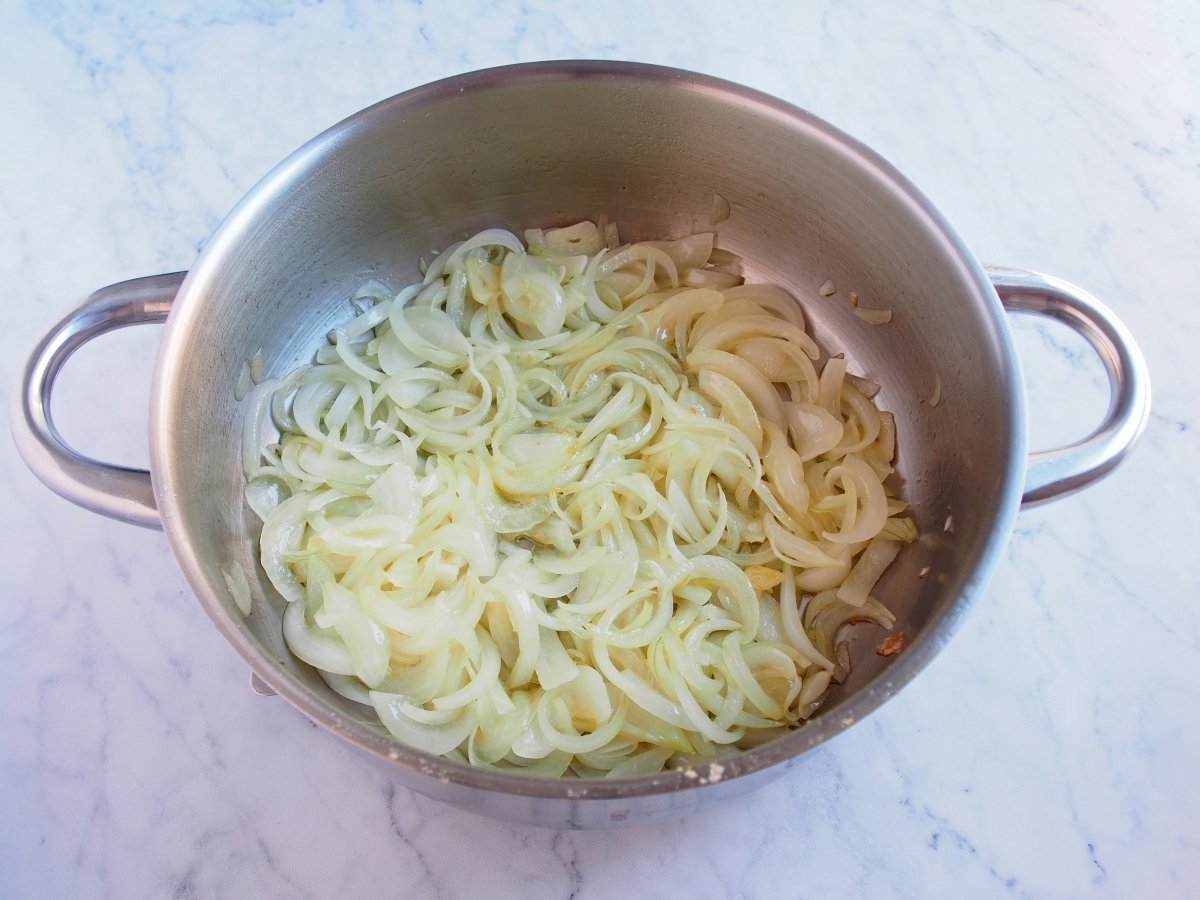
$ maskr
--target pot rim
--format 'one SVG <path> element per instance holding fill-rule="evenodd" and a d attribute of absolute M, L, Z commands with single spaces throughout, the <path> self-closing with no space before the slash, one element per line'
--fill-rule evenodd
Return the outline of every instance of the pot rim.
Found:
<path fill-rule="evenodd" d="M 1026 463 L 1025 401 L 1019 363 L 999 300 L 984 269 L 946 219 L 917 187 L 875 151 L 813 114 L 761 91 L 722 79 L 685 70 L 633 62 L 576 60 L 523 63 L 469 72 L 423 85 L 373 104 L 323 131 L 280 162 L 235 205 L 204 247 L 178 293 L 163 336 L 156 364 L 150 411 L 151 472 L 163 529 L 190 585 L 210 619 L 256 675 L 311 720 L 386 763 L 398 764 L 438 781 L 512 795 L 575 800 L 611 800 L 697 789 L 788 762 L 869 715 L 922 671 L 959 628 L 975 596 L 989 576 L 1012 529 L 1019 508 Z M 379 121 L 461 94 L 519 82 L 565 79 L 602 79 L 638 83 L 666 83 L 680 90 L 717 94 L 779 120 L 850 157 L 863 174 L 889 186 L 917 214 L 976 293 L 977 308 L 988 311 L 1001 341 L 1008 389 L 1009 436 L 998 507 L 982 551 L 967 569 L 958 573 L 958 586 L 948 606 L 883 672 L 799 728 L 756 747 L 692 767 L 627 779 L 550 778 L 471 767 L 413 749 L 322 703 L 292 681 L 248 632 L 203 573 L 206 568 L 182 530 L 180 498 L 170 480 L 173 436 L 165 426 L 168 400 L 187 348 L 190 325 L 203 314 L 205 286 L 219 270 L 228 250 L 238 245 L 257 218 L 297 176 L 315 166 L 349 137 Z"/>

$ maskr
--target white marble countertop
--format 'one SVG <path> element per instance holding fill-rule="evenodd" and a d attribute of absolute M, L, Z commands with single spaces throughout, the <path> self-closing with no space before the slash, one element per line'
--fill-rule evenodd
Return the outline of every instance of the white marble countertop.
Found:
<path fill-rule="evenodd" d="M 6 514 L 0 526 L 0 897 L 590 897 L 631 896 L 1194 897 L 1200 873 L 1200 625 L 1196 538 L 1200 530 L 1200 408 L 1193 360 L 1200 347 L 1200 16 L 1192 0 L 1071 2 L 719 3 L 302 3 L 217 0 L 204 4 L 6 4 L 0 15 L 0 81 L 7 125 L 0 146 L 1 375 L 7 390 L 38 332 L 97 287 L 127 277 L 186 268 L 224 213 L 273 164 L 318 131 L 375 100 L 459 71 L 537 58 L 626 58 L 690 68 L 749 84 L 812 110 L 875 147 L 928 192 L 983 260 L 1046 270 L 1087 286 L 1122 316 L 1142 344 L 1155 380 L 1154 415 L 1140 448 L 1111 478 L 1077 496 L 1024 513 L 992 583 L 946 651 L 899 696 L 760 792 L 675 824 L 598 833 L 563 833 L 491 823 L 407 792 L 280 701 L 251 694 L 247 671 L 192 598 L 161 534 L 109 522 L 58 499 L 26 472 L 9 440 L 0 439 Z M 56 409 L 68 437 L 93 455 L 144 465 L 147 387 L 158 331 L 143 327 L 86 348 L 65 372 Z M 1070 337 L 1021 325 L 1017 334 L 1030 387 L 1034 442 L 1049 445 L 1081 435 L 1104 411 L 1103 373 Z"/>

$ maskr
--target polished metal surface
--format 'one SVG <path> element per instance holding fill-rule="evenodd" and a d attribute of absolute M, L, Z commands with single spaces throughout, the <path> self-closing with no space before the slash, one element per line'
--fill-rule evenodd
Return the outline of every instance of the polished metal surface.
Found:
<path fill-rule="evenodd" d="M 185 272 L 134 279 L 97 290 L 82 305 L 53 326 L 29 355 L 14 403 L 12 418 L 14 441 L 23 459 L 40 480 L 61 496 L 85 508 L 130 524 L 158 528 L 160 523 L 149 472 L 96 461 L 77 453 L 65 443 L 53 422 L 51 407 L 54 384 L 63 364 L 79 347 L 96 337 L 121 327 L 165 321 Z"/>
<path fill-rule="evenodd" d="M 255 673 L 251 672 L 250 683 L 252 691 L 262 697 L 272 697 L 276 696 L 276 692 Z"/>
<path fill-rule="evenodd" d="M 954 632 L 1004 546 L 1027 485 L 1024 400 L 1005 312 L 987 275 L 935 208 L 901 175 L 864 146 L 803 111 L 743 87 L 682 71 L 624 63 L 554 62 L 482 71 L 432 84 L 375 105 L 322 134 L 288 158 L 247 195 L 216 232 L 179 289 L 160 350 L 151 405 L 151 453 L 157 509 L 178 560 L 211 619 L 266 686 L 385 766 L 398 783 L 486 815 L 556 827 L 640 823 L 676 817 L 751 788 L 789 768 L 797 756 L 869 714 L 921 670 Z M 896 415 L 899 438 L 896 489 L 911 503 L 922 537 L 901 555 L 877 590 L 911 640 L 904 653 L 886 660 L 872 652 L 873 634 L 853 648 L 854 672 L 811 723 L 763 746 L 721 759 L 716 767 L 627 780 L 548 780 L 463 766 L 398 745 L 361 708 L 340 698 L 286 648 L 279 631 L 282 602 L 256 567 L 255 527 L 243 508 L 239 448 L 242 408 L 234 388 L 243 363 L 261 350 L 267 377 L 277 377 L 310 358 L 332 325 L 351 317 L 346 298 L 368 277 L 398 287 L 418 278 L 418 259 L 483 227 L 548 227 L 607 215 L 627 240 L 706 231 L 714 193 L 728 201 L 733 214 L 717 227 L 718 245 L 743 257 L 748 280 L 779 282 L 797 295 L 818 341 L 832 352 L 845 351 L 852 371 L 883 384 L 876 402 Z M 244 620 L 227 594 L 221 570 L 233 562 L 255 573 L 253 613 Z M 1041 478 L 1040 456 L 1031 467 L 1030 491 L 1069 489 L 1103 472 L 1088 463 Z M 1136 435 L 1133 409 L 1121 405 L 1109 449 L 1114 461 Z M 846 298 L 854 290 L 865 306 L 888 307 L 894 319 L 882 328 L 859 320 Z M 1118 359 L 1131 358 L 1127 333 L 1107 330 Z M 817 288 L 831 278 L 838 295 L 821 298 Z"/>
<path fill-rule="evenodd" d="M 1106 369 L 1112 393 L 1109 407 L 1101 424 L 1090 435 L 1068 446 L 1030 453 L 1022 506 L 1033 506 L 1076 492 L 1109 473 L 1129 452 L 1146 427 L 1150 413 L 1151 393 L 1148 367 L 1131 334 L 1106 306 L 1081 288 L 1057 278 L 1039 273 L 991 266 L 987 270 L 1006 310 L 1048 317 L 1067 325 L 1089 341 Z"/>

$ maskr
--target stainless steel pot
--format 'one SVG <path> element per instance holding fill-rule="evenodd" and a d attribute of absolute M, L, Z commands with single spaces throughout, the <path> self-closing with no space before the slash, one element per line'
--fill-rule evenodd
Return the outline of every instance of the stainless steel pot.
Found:
<path fill-rule="evenodd" d="M 1096 299 L 1067 283 L 1034 273 L 983 269 L 937 210 L 901 175 L 866 147 L 800 109 L 734 84 L 676 70 L 622 63 L 555 62 L 485 70 L 421 87 L 368 108 L 310 141 L 273 170 L 230 213 L 188 272 L 139 279 L 101 289 L 51 330 L 29 358 L 13 420 L 18 446 L 30 468 L 60 495 L 107 516 L 165 531 L 183 571 L 211 619 L 252 669 L 259 692 L 276 692 L 314 720 L 383 763 L 396 781 L 423 793 L 490 816 L 550 826 L 598 826 L 672 818 L 748 790 L 785 771 L 798 755 L 863 718 L 919 672 L 955 631 L 1006 542 L 1018 508 L 1067 494 L 1105 475 L 1135 443 L 1149 412 L 1147 368 L 1129 333 Z M 481 228 L 545 226 L 608 215 L 627 239 L 682 234 L 705 228 L 714 193 L 728 200 L 733 214 L 719 226 L 719 244 L 744 258 L 749 279 L 783 284 L 801 299 L 819 342 L 846 351 L 854 370 L 883 384 L 878 402 L 896 415 L 899 437 L 898 473 L 923 535 L 896 563 L 879 590 L 912 642 L 894 659 L 855 651 L 853 674 L 808 725 L 712 768 L 618 781 L 546 780 L 468 768 L 403 747 L 332 691 L 284 646 L 279 617 L 283 603 L 262 576 L 254 584 L 254 614 L 243 620 L 228 594 L 220 570 L 234 561 L 256 572 L 253 525 L 243 509 L 236 383 L 243 363 L 261 349 L 267 377 L 280 376 L 310 356 L 329 328 L 349 315 L 345 298 L 369 276 L 399 286 L 417 278 L 417 258 Z M 83 458 L 65 445 L 49 417 L 50 397 L 59 368 L 76 347 L 113 328 L 165 319 L 150 415 L 151 472 L 126 469 Z M 1005 312 L 1016 309 L 1062 320 L 1092 342 L 1110 375 L 1113 401 L 1099 430 L 1076 445 L 1029 454 L 1026 447 L 1024 397 Z M 825 279 L 895 313 L 886 328 L 860 322 L 844 299 L 817 296 Z"/>

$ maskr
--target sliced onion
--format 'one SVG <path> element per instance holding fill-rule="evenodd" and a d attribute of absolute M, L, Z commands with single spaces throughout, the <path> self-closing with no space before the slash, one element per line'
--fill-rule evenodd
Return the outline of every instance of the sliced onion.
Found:
<path fill-rule="evenodd" d="M 424 722 L 412 717 L 416 709 L 404 696 L 372 691 L 369 696 L 385 727 L 405 744 L 434 755 L 443 755 L 461 746 L 476 726 L 475 712 L 471 707 L 455 710 L 453 714 L 440 721 Z"/>
<path fill-rule="evenodd" d="M 846 579 L 837 589 L 837 598 L 854 606 L 862 606 L 878 580 L 900 551 L 901 545 L 898 541 L 876 538 L 871 542 L 850 571 Z"/>
<path fill-rule="evenodd" d="M 818 353 L 796 299 L 778 287 L 741 284 L 742 264 L 705 234 L 620 247 L 615 228 L 605 221 L 526 232 L 530 252 L 508 231 L 483 231 L 433 257 L 421 281 L 397 292 L 370 282 L 352 298 L 352 319 L 332 332 L 311 365 L 256 389 L 262 356 L 243 369 L 249 416 L 241 433 L 247 504 L 262 520 L 260 558 L 266 578 L 285 600 L 283 635 L 296 656 L 316 667 L 333 692 L 369 707 L 397 741 L 456 761 L 543 776 L 627 777 L 757 744 L 814 714 L 831 681 L 844 679 L 850 661 L 844 631 L 858 621 L 888 623 L 891 614 L 869 594 L 901 543 L 917 537 L 913 519 L 884 486 L 895 451 L 895 420 L 872 402 L 880 386 L 849 374 L 841 355 L 817 366 Z M 236 566 L 222 573 L 235 605 L 247 613 L 250 581 Z"/>

